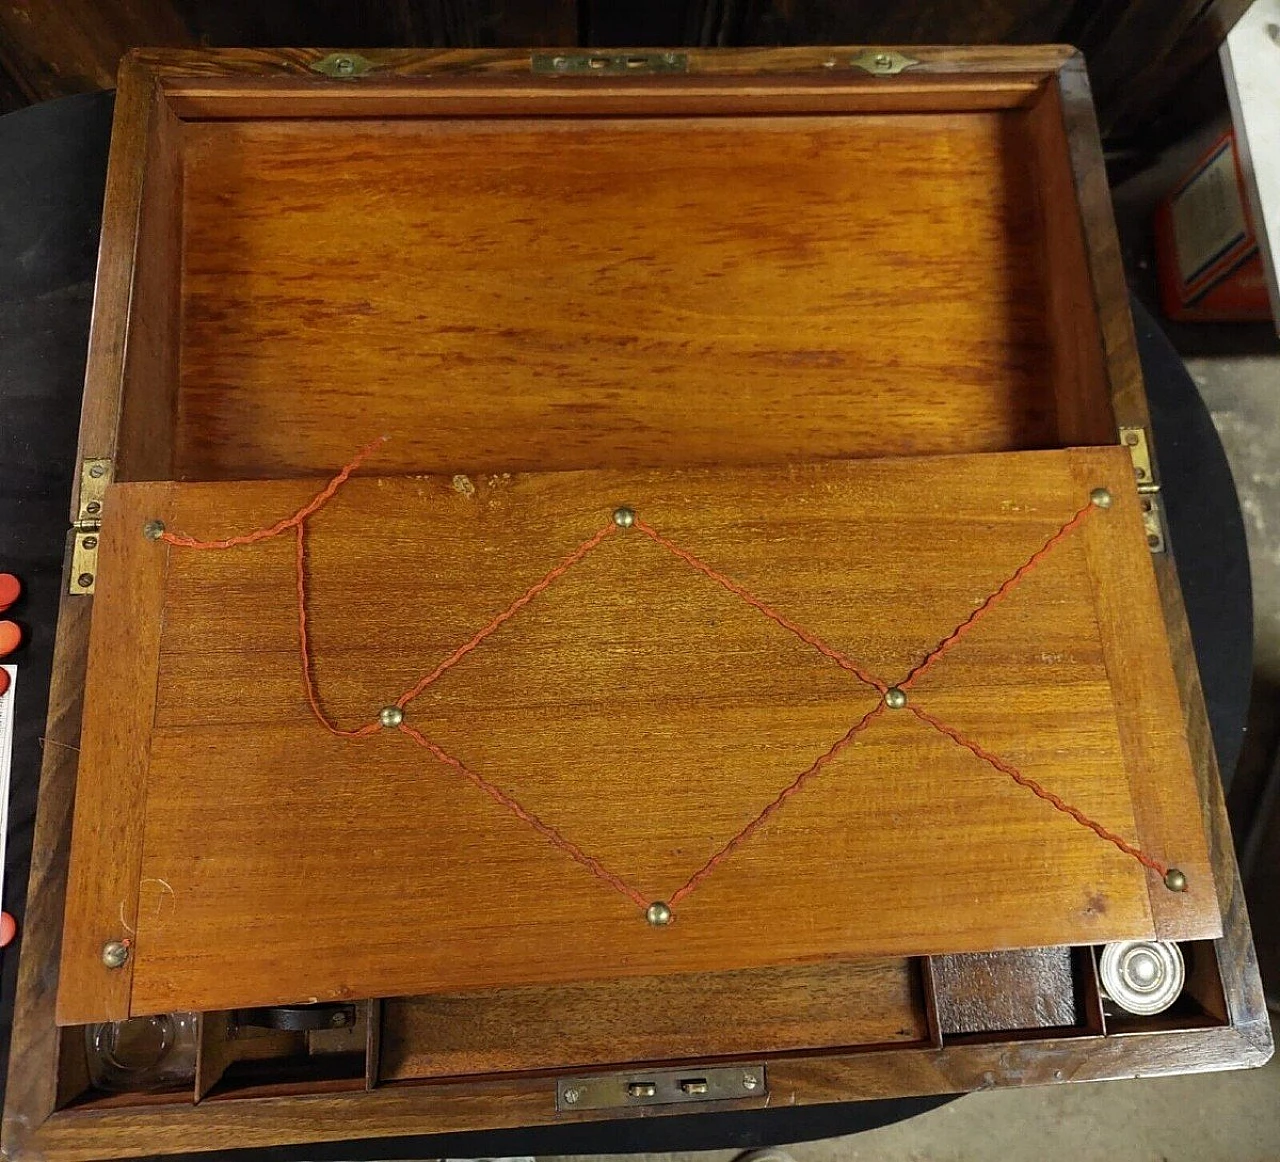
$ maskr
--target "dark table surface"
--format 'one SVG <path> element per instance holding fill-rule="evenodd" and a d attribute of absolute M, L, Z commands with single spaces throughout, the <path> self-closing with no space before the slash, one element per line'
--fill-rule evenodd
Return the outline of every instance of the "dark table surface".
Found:
<path fill-rule="evenodd" d="M 27 643 L 10 660 L 20 665 L 3 906 L 19 920 L 19 939 L 0 955 L 0 1080 L 6 1068 L 39 773 L 90 313 L 112 104 L 110 93 L 57 100 L 0 118 L 0 570 L 19 574 L 27 590 L 11 616 L 25 626 Z M 1228 780 L 1240 753 L 1250 684 L 1252 629 L 1251 593 L 1243 526 L 1229 468 L 1209 415 L 1176 353 L 1148 313 L 1135 301 L 1135 319 L 1159 452 L 1165 502 L 1221 769 Z M 864 1101 L 808 1107 L 637 1120 L 253 1151 L 237 1157 L 284 1159 L 385 1158 L 685 1150 L 778 1144 L 858 1132 L 930 1110 L 949 1098 Z"/>

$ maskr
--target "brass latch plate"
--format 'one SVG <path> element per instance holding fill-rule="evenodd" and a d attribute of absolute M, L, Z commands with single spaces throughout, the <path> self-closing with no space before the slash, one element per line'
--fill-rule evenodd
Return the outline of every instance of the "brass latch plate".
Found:
<path fill-rule="evenodd" d="M 560 1080 L 557 1084 L 557 1110 L 562 1111 L 620 1109 L 658 1105 L 701 1103 L 748 1099 L 766 1099 L 768 1094 L 766 1069 L 762 1063 L 749 1065 L 705 1067 L 693 1066 L 677 1070 L 670 1069 L 601 1075 Z"/>
<path fill-rule="evenodd" d="M 365 75 L 376 67 L 373 62 L 357 53 L 349 52 L 336 52 L 308 65 L 311 70 L 333 79 L 344 80 L 355 79 Z"/>
<path fill-rule="evenodd" d="M 851 59 L 850 64 L 876 76 L 892 76 L 921 63 L 917 59 L 893 50 L 873 49 L 864 52 Z"/>
<path fill-rule="evenodd" d="M 113 478 L 113 461 L 105 458 L 91 458 L 82 462 L 78 497 L 77 516 L 73 524 L 74 538 L 68 592 L 73 595 L 90 595 L 94 592 L 97 569 L 97 550 L 106 491 Z"/>
<path fill-rule="evenodd" d="M 532 73 L 539 75 L 603 75 L 607 76 L 684 73 L 688 71 L 688 57 L 686 53 L 667 51 L 656 52 L 608 53 L 536 53 L 531 56 Z"/>

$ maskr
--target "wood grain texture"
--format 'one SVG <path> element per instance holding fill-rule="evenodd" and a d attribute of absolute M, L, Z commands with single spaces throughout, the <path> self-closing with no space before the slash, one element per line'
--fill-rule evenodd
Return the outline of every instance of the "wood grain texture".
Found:
<path fill-rule="evenodd" d="M 79 441 L 78 458 L 113 458 L 116 478 L 164 479 L 171 475 L 177 387 L 180 296 L 175 291 L 181 277 L 182 221 L 180 126 L 176 116 L 159 95 L 152 73 L 126 60 L 120 72 L 107 177 Z M 71 518 L 78 514 L 78 495 L 72 490 Z"/>
<path fill-rule="evenodd" d="M 182 279 L 183 193 L 182 125 L 167 104 L 157 98 L 150 107 L 141 195 L 138 208 L 136 246 L 132 261 L 132 284 L 128 306 L 129 326 L 120 383 L 120 416 L 116 432 L 115 479 L 170 479 L 173 474 L 174 433 L 178 392 L 181 295 L 174 293 Z"/>
<path fill-rule="evenodd" d="M 1220 777 L 1189 626 L 1173 557 L 1166 553 L 1153 561 L 1184 720 L 1185 731 L 1197 781 L 1205 835 L 1211 855 L 1220 911 L 1223 918 L 1223 937 L 1215 942 L 1219 972 L 1232 1027 L 1263 1063 L 1274 1051 L 1273 1034 L 1262 985 Z"/>
<path fill-rule="evenodd" d="M 1097 122 L 1084 61 L 1078 55 L 1066 62 L 1058 72 L 1056 84 L 1079 212 L 1103 353 L 1107 386 L 1116 425 L 1147 427 L 1150 442 L 1150 424 L 1122 260 Z M 1045 106 L 1044 115 L 1047 121 L 1052 106 Z"/>
<path fill-rule="evenodd" d="M 155 79 L 147 69 L 126 59 L 120 70 L 106 180 L 95 290 L 95 307 L 90 329 L 77 459 L 114 458 L 118 439 L 133 280 L 133 267 L 137 251 L 139 214 L 144 191 L 149 127 L 157 101 Z M 78 514 L 78 477 L 75 473 L 68 520 L 74 521 Z"/>
<path fill-rule="evenodd" d="M 911 117 L 494 122 L 314 123 L 235 122 L 188 125 L 183 358 L 177 470 L 186 480 L 299 475 L 342 464 L 354 439 L 394 430 L 385 470 L 449 472 L 773 462 L 801 458 L 1047 447 L 1059 442 L 1032 173 L 1018 161 L 1031 146 L 1022 116 L 922 115 Z M 725 189 L 750 191 L 726 213 Z M 864 166 L 874 155 L 880 177 L 868 183 Z"/>
<path fill-rule="evenodd" d="M 54 1012 L 80 733 L 91 604 L 68 594 L 64 576 L 52 672 L 40 787 L 18 973 L 3 1120 L 3 1141 L 7 1153 L 19 1148 L 54 1110 L 60 1098 L 58 1070 L 61 1043 Z"/>
<path fill-rule="evenodd" d="M 928 1036 L 918 969 L 910 960 L 879 960 L 597 982 L 549 988 L 526 988 L 384 1001 L 379 1080 L 388 1081 L 556 1069 L 595 1068 L 686 1058 L 751 1057 L 767 1046 L 771 1053 L 927 1040 Z"/>
<path fill-rule="evenodd" d="M 164 605 L 166 551 L 153 552 L 138 560 L 134 542 L 148 544 L 140 533 L 145 520 L 165 513 L 164 500 L 171 485 L 159 485 L 144 495 L 108 492 L 105 500 L 85 685 L 86 717 L 81 737 L 58 988 L 57 1017 L 59 1025 L 122 1019 L 130 1014 L 130 993 L 135 955 L 121 968 L 107 969 L 100 956 L 107 941 L 134 941 L 138 928 L 139 873 L 146 812 L 149 734 L 153 717 L 161 617 Z"/>
<path fill-rule="evenodd" d="M 289 543 L 216 553 L 173 551 L 151 755 L 133 1002 L 136 1011 L 434 991 L 793 962 L 830 955 L 907 954 L 1106 940 L 1152 932 L 1143 868 L 911 716 L 886 717 L 680 906 L 679 924 L 655 933 L 634 908 L 402 737 L 333 740 L 311 723 L 301 698 Z M 328 714 L 345 727 L 360 725 L 599 526 L 621 496 L 634 500 L 664 532 L 892 681 L 912 667 L 1080 505 L 1076 462 L 1125 495 L 1127 454 L 1116 450 L 931 460 L 938 500 L 926 500 L 907 486 L 920 464 L 899 460 L 741 472 L 555 474 L 470 481 L 354 479 L 310 535 L 311 619 L 317 677 Z M 611 540 L 410 707 L 410 721 L 654 899 L 671 891 L 877 701 L 869 689 L 641 536 Z M 1044 781 L 1087 813 L 1136 840 L 1115 715 L 1081 545 L 1069 543 L 914 687 L 921 705 Z M 218 537 L 292 510 L 307 485 L 177 485 L 173 528 Z M 1132 495 L 1096 522 L 1116 559 L 1150 570 Z M 226 969 L 216 934 L 266 913 L 278 919 Z M 1188 892 L 1184 936 L 1215 934 L 1212 903 Z M 866 619 L 888 592 L 905 594 L 890 619 Z M 1185 860 L 1188 876 L 1210 882 L 1205 858 Z M 368 932 L 355 948 L 337 914 Z"/>
<path fill-rule="evenodd" d="M 1154 569 L 1149 554 L 1139 569 L 1117 557 L 1106 537 L 1099 536 L 1097 521 L 1082 528 L 1081 544 L 1088 560 L 1107 671 L 1134 797 L 1135 820 L 1141 833 L 1153 836 L 1150 854 L 1169 866 L 1182 868 L 1184 862 L 1206 872 L 1194 883 L 1189 874 L 1186 892 L 1170 893 L 1154 875 L 1148 880 L 1153 916 L 1160 939 L 1187 939 L 1186 920 L 1189 909 L 1217 917 L 1217 891 L 1201 819 L 1187 807 L 1200 799 L 1182 720 L 1176 677 L 1173 671 Z M 1128 525 L 1128 535 L 1136 540 L 1144 539 L 1139 505 L 1132 505 L 1116 515 Z M 1073 469 L 1079 486 L 1084 488 L 1097 470 L 1082 454 Z M 1198 935 L 1215 936 L 1220 932 L 1204 931 Z"/>
<path fill-rule="evenodd" d="M 354 1123 L 371 1138 L 617 1119 L 619 1111 L 556 1112 L 554 1077 L 385 1086 L 373 1092 L 319 1095 L 306 1099 L 264 1096 L 248 1102 L 214 1101 L 195 1107 L 165 1107 L 148 1111 L 60 1112 L 43 1125 L 29 1146 L 50 1162 L 89 1162 L 94 1159 L 138 1156 L 147 1152 L 186 1153 L 233 1140 L 242 1147 L 349 1139 Z M 843 1054 L 802 1055 L 770 1062 L 770 1094 L 744 1106 L 784 1103 L 803 1105 L 844 1100 L 852 1093 L 864 1098 L 961 1092 L 973 1089 L 1126 1078 L 1261 1065 L 1268 1057 L 1234 1029 L 1214 1028 L 1164 1036 L 1042 1039 L 1010 1043 L 972 1044 L 923 1049 L 900 1047 Z M 678 1105 L 647 1108 L 642 1116 L 671 1116 L 686 1113 Z"/>
<path fill-rule="evenodd" d="M 1058 433 L 1064 444 L 1084 445 L 1114 442 L 1117 426 L 1108 390 L 1108 368 L 1101 339 L 1098 292 L 1090 268 L 1090 252 L 1084 236 L 1081 205 L 1077 193 L 1073 151 L 1081 148 L 1070 141 L 1069 132 L 1078 135 L 1088 132 L 1084 126 L 1069 130 L 1065 123 L 1059 81 L 1055 78 L 1027 115 L 1028 130 L 1036 146 L 1030 153 L 1044 255 L 1041 269 L 1051 337 Z M 1124 294 L 1123 284 L 1112 292 Z"/>
<path fill-rule="evenodd" d="M 189 46 L 194 40 L 169 0 L 26 0 L 22 3 L 0 5 L 0 61 L 30 103 L 82 92 L 92 92 L 113 87 L 121 55 L 138 44 Z"/>
<path fill-rule="evenodd" d="M 4 1134 L 5 1154 L 51 1160 L 207 1149 L 213 1144 L 261 1145 L 346 1138 L 356 1123 L 366 1135 L 388 1135 L 536 1124 L 559 1120 L 548 1080 L 394 1088 L 376 1093 L 331 1095 L 300 1102 L 295 1096 L 206 1103 L 204 1108 L 133 1109 L 57 1114 L 41 1128 L 57 1090 L 58 1035 L 53 1026 L 53 996 L 74 767 L 49 755 L 46 763 L 37 839 L 29 915 L 42 908 L 50 922 L 31 925 L 24 942 L 13 1052 L 21 1068 L 10 1070 Z M 1155 561 L 1225 920 L 1225 936 L 1216 943 L 1232 1028 L 1111 1039 L 1038 1039 L 1015 1045 L 949 1045 L 939 1053 L 903 1049 L 850 1055 L 806 1054 L 770 1066 L 776 1092 L 798 1103 L 978 1088 L 1258 1065 L 1270 1056 L 1271 1040 L 1192 652 L 1172 561 Z M 457 101 L 464 82 L 449 96 L 443 75 L 475 68 L 493 77 L 508 101 L 528 94 L 526 54 L 419 53 L 403 64 L 405 83 L 380 80 L 388 92 L 359 99 L 305 71 L 323 49 L 290 53 L 220 53 L 212 63 L 140 53 L 136 73 L 126 68 L 120 103 L 160 85 L 175 115 L 233 116 L 237 110 L 282 117 L 349 114 L 357 105 L 421 112 L 423 87 Z M 1107 308 L 1123 302 L 1123 283 L 1087 88 L 1077 67 L 1067 78 L 1063 116 L 1084 209 L 1083 228 L 1107 336 L 1107 366 L 1120 423 L 1144 423 L 1146 414 L 1127 312 Z M 1045 80 L 1015 69 L 1003 49 L 966 51 L 924 50 L 929 77 L 906 74 L 889 87 L 879 83 L 824 87 L 805 78 L 797 96 L 779 97 L 780 85 L 767 99 L 901 109 L 1034 106 Z M 132 238 L 146 148 L 127 152 L 146 122 L 135 117 L 118 122 L 104 238 Z M 125 277 L 101 282 L 95 319 L 95 359 L 123 363 L 123 346 L 112 353 L 112 334 L 125 342 L 129 274 L 118 247 L 108 268 Z M 825 50 L 757 51 L 694 56 L 694 69 L 722 72 L 818 70 Z M 109 455 L 119 423 L 118 385 L 110 375 L 90 376 L 83 438 L 107 436 L 85 455 Z M 598 108 L 622 110 L 661 101 L 646 83 L 598 89 Z M 65 610 L 61 647 L 84 658 L 89 604 L 78 598 Z M 79 722 L 77 690 L 70 690 L 63 725 Z M 1069 59 L 1066 49 L 1034 66 L 1050 73 Z M 712 99 L 701 89 L 679 99 L 705 111 Z M 592 108 L 595 100 L 567 94 L 561 108 Z M 965 80 L 964 69 L 985 70 L 987 77 Z M 56 682 L 50 720 L 59 701 Z"/>
<path fill-rule="evenodd" d="M 912 49 L 920 63 L 897 77 L 872 77 L 850 63 L 864 49 L 841 46 L 821 49 L 686 50 L 687 73 L 620 77 L 533 76 L 528 52 L 481 51 L 372 50 L 364 54 L 374 67 L 356 84 L 332 80 L 310 68 L 326 54 L 324 49 L 234 50 L 209 53 L 140 52 L 131 58 L 153 74 L 174 111 L 185 119 L 391 117 L 434 115 L 471 116 L 520 108 L 524 116 L 767 113 L 1001 110 L 1029 103 L 1071 50 L 1055 46 L 1009 50 L 1000 48 Z"/>
<path fill-rule="evenodd" d="M 309 67 L 332 51 L 325 48 L 253 49 L 202 48 L 198 50 L 163 48 L 136 48 L 124 58 L 148 69 L 169 92 L 213 81 L 235 82 L 242 86 L 267 85 L 287 79 L 303 80 L 338 91 L 353 86 L 318 75 Z M 1044 78 L 1073 56 L 1075 50 L 1066 45 L 980 45 L 897 45 L 920 63 L 896 78 L 871 78 L 883 86 L 886 80 L 896 82 L 1013 76 Z M 530 56 L 528 50 L 375 48 L 360 51 L 378 65 L 377 78 L 414 79 L 452 73 L 473 77 L 524 80 L 530 76 Z M 821 46 L 684 48 L 690 75 L 766 76 L 822 69 L 833 58 L 840 67 L 869 47 L 894 49 L 892 45 L 834 45 Z M 627 45 L 609 50 L 628 53 Z M 646 85 L 656 78 L 640 78 Z"/>
<path fill-rule="evenodd" d="M 930 958 L 941 1032 L 945 1035 L 1073 1026 L 1077 1021 L 1071 948 L 1057 947 L 1004 952 L 970 953 Z"/>

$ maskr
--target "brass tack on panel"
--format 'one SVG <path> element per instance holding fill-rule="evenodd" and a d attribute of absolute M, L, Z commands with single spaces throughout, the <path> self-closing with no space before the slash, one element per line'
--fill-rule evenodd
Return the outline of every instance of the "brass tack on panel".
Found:
<path fill-rule="evenodd" d="M 614 523 L 619 527 L 625 529 L 633 526 L 635 519 L 635 513 L 633 509 L 625 506 L 620 506 L 614 510 L 612 515 Z"/>
<path fill-rule="evenodd" d="M 104 944 L 101 953 L 102 962 L 108 969 L 118 969 L 126 963 L 129 957 L 129 947 L 125 942 L 112 940 Z"/>
<path fill-rule="evenodd" d="M 656 927 L 665 926 L 671 923 L 672 915 L 670 907 L 664 901 L 656 901 L 649 906 L 646 912 L 646 918 L 649 924 Z"/>
<path fill-rule="evenodd" d="M 153 519 L 146 522 L 143 527 L 143 534 L 147 539 L 155 541 L 160 539 L 165 531 L 165 526 L 162 521 Z"/>
<path fill-rule="evenodd" d="M 404 711 L 398 706 L 394 705 L 390 705 L 383 708 L 379 713 L 379 720 L 382 726 L 388 728 L 394 728 L 400 726 L 404 720 Z"/>
<path fill-rule="evenodd" d="M 1092 490 L 1090 494 L 1090 500 L 1093 505 L 1104 510 L 1112 506 L 1113 499 L 1111 492 L 1107 488 L 1100 487 Z"/>
<path fill-rule="evenodd" d="M 892 709 L 899 709 L 904 708 L 907 704 L 907 697 L 906 692 L 897 687 L 891 687 L 885 693 L 884 698 L 884 702 L 886 706 Z"/>
<path fill-rule="evenodd" d="M 1164 884 L 1170 890 L 1176 892 L 1185 892 L 1187 889 L 1187 878 L 1184 872 L 1176 868 L 1169 868 L 1164 877 Z"/>

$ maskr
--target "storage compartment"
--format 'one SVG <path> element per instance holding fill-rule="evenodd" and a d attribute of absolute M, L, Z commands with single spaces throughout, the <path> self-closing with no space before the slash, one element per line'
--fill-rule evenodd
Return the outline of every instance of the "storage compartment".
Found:
<path fill-rule="evenodd" d="M 1069 1036 L 1101 1036 L 1105 1030 L 1094 962 L 1089 948 L 1058 947 L 930 957 L 930 974 L 943 1044 L 999 1042 Z"/>
<path fill-rule="evenodd" d="M 203 1013 L 195 1084 L 197 1100 L 267 1096 L 285 1093 L 321 1093 L 365 1089 L 371 1018 L 376 1002 Z"/>
<path fill-rule="evenodd" d="M 284 478 L 336 470 L 361 443 L 392 432 L 379 471 L 435 473 L 758 464 L 823 458 L 1018 450 L 1116 441 L 1080 224 L 1055 202 L 1070 190 L 1070 158 L 1056 90 L 991 96 L 992 109 L 858 113 L 846 96 L 827 115 L 779 114 L 713 104 L 704 116 L 599 116 L 487 117 L 423 116 L 392 120 L 172 120 L 152 140 L 168 164 L 154 164 L 147 180 L 168 187 L 145 204 L 138 294 L 155 300 L 154 333 L 126 394 L 163 399 L 166 412 L 125 413 L 153 430 L 116 479 Z M 148 295 L 148 278 L 181 293 Z"/>
<path fill-rule="evenodd" d="M 1136 495 L 1119 434 L 1148 424 L 1082 62 L 1063 49 L 923 50 L 903 76 L 868 76 L 852 49 L 689 54 L 689 75 L 542 77 L 522 54 L 376 54 L 371 75 L 333 82 L 313 71 L 323 52 L 155 54 L 127 60 L 120 89 L 80 450 L 82 491 L 73 559 L 52 703 L 76 718 L 94 622 L 83 737 L 47 751 L 35 896 L 66 917 L 63 941 L 25 947 L 4 1148 L 52 1161 L 520 1126 L 644 1114 L 826 1102 L 1257 1063 L 1261 1004 L 1241 901 L 1225 892 L 1232 864 L 1172 563 L 1149 558 L 1142 520 L 1159 521 L 1158 497 Z M 182 1005 L 203 1007 L 193 1084 L 109 1095 L 91 1085 L 82 1024 L 55 1030 L 54 979 L 64 1020 Z M 1104 1015 L 1089 945 L 1116 936 L 1211 936 L 1187 941 L 1188 990 L 1169 1015 L 1136 1023 Z M 191 554 L 141 533 L 159 515 L 192 537 L 228 537 L 279 521 L 380 435 L 390 436 L 312 531 L 239 554 Z M 399 737 L 373 737 L 392 698 L 482 629 L 482 653 L 408 708 L 477 778 Z M 357 1021 L 339 1030 L 245 1027 L 228 1008 L 317 998 L 356 1005 Z M 830 778 L 771 815 L 866 708 L 883 707 L 853 789 Z M 619 538 L 562 585 L 564 553 L 613 519 Z M 996 605 L 989 622 L 915 686 L 915 668 Z M 1043 549 L 1060 572 L 1003 601 Z M 369 725 L 368 750 L 316 729 L 326 710 L 341 729 Z M 1190 891 L 1167 891 L 1160 868 L 1176 854 Z M 612 514 L 634 510 L 684 556 Z M 857 679 L 843 663 L 865 649 L 877 679 Z M 713 1070 L 735 1070 L 741 1089 L 718 1091 Z"/>
<path fill-rule="evenodd" d="M 383 1006 L 379 1079 L 385 1082 L 505 1073 L 595 1068 L 684 1059 L 700 1062 L 788 1052 L 931 1043 L 926 994 L 919 960 L 879 960 L 595 982 L 565 987 L 536 987 L 388 1000 Z"/>

